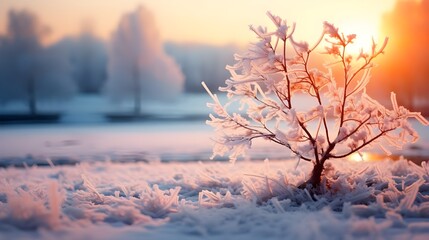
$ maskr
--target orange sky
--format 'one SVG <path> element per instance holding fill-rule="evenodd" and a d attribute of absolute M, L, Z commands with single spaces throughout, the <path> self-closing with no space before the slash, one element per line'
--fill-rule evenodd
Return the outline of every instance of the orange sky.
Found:
<path fill-rule="evenodd" d="M 122 14 L 134 10 L 137 5 L 143 4 L 154 12 L 162 40 L 181 42 L 194 42 L 221 45 L 230 43 L 243 45 L 254 39 L 248 28 L 248 24 L 261 25 L 268 25 L 268 19 L 265 14 L 267 10 L 297 23 L 297 34 L 305 38 L 317 38 L 324 20 L 332 22 L 341 27 L 347 26 L 347 30 L 343 28 L 347 33 L 355 32 L 363 39 L 370 39 L 372 35 L 378 36 L 381 14 L 393 8 L 395 0 L 384 0 L 380 1 L 368 0 L 277 0 L 218 0 L 214 1 L 208 0 L 103 0 L 80 1 L 72 0 L 2 0 L 0 11 L 0 33 L 4 33 L 6 24 L 7 11 L 11 8 L 19 9 L 26 8 L 32 10 L 40 17 L 42 22 L 51 27 L 52 31 L 49 39 L 50 43 L 68 35 L 77 34 L 81 29 L 84 22 L 91 22 L 95 29 L 96 34 L 107 40 L 111 33 L 116 27 Z"/>

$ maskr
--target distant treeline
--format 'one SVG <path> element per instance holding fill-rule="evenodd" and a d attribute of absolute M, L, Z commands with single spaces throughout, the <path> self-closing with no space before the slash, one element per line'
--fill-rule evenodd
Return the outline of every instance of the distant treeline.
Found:
<path fill-rule="evenodd" d="M 176 89 L 176 92 L 203 92 L 200 82 L 205 81 L 211 90 L 215 91 L 231 76 L 224 66 L 234 64 L 234 53 L 241 52 L 236 46 L 214 46 L 202 44 L 169 43 L 161 43 L 157 35 L 154 18 L 149 16 L 143 8 L 139 8 L 135 11 L 124 15 L 116 31 L 116 37 L 106 42 L 97 37 L 91 28 L 84 29 L 79 36 L 68 36 L 50 45 L 43 44 L 49 30 L 34 13 L 28 10 L 9 10 L 6 35 L 0 36 L 0 105 L 18 101 L 27 102 L 32 113 L 37 110 L 36 101 L 52 100 L 57 101 L 73 97 L 76 93 L 107 94 L 115 90 L 123 96 L 133 95 L 136 88 L 130 79 L 137 77 L 141 83 L 140 95 L 166 96 L 171 94 L 167 91 L 156 92 L 160 89 Z M 398 92 L 399 103 L 415 110 L 429 113 L 428 96 L 429 63 L 427 59 L 429 55 L 429 0 L 420 1 L 399 1 L 391 12 L 385 14 L 382 20 L 384 35 L 390 38 L 385 56 L 379 61 L 380 66 L 373 70 L 373 78 L 369 91 L 373 91 L 381 98 L 389 96 L 390 91 Z M 153 61 L 158 64 L 144 65 Z M 174 83 L 173 75 L 177 79 Z"/>
<path fill-rule="evenodd" d="M 7 36 L 0 36 L 0 84 L 26 84 L 19 79 L 28 78 L 33 76 L 22 76 L 22 74 L 33 75 L 39 75 L 41 71 L 48 72 L 62 64 L 61 74 L 63 77 L 54 81 L 59 82 L 66 82 L 72 79 L 73 83 L 68 83 L 61 87 L 69 87 L 72 92 L 74 87 L 69 85 L 75 85 L 77 91 L 81 93 L 102 93 L 108 75 L 107 70 L 109 58 L 108 50 L 108 44 L 94 35 L 91 29 L 84 29 L 79 36 L 66 37 L 47 47 L 41 46 L 44 34 L 40 29 L 41 25 L 37 17 L 31 11 L 10 11 L 9 16 L 9 30 Z M 229 72 L 225 69 L 225 65 L 233 63 L 233 55 L 238 49 L 233 46 L 215 46 L 203 44 L 181 44 L 169 42 L 164 44 L 165 52 L 174 59 L 181 69 L 185 79 L 184 92 L 204 92 L 200 81 L 204 81 L 215 91 L 229 76 Z M 0 87 L 6 92 L 0 92 L 0 98 L 8 98 L 6 90 L 12 87 Z M 50 51 L 55 53 L 50 54 L 50 59 L 43 59 L 43 55 Z M 35 70 L 29 69 L 32 65 L 31 61 L 39 62 L 38 66 L 34 65 Z"/>
<path fill-rule="evenodd" d="M 106 94 L 113 99 L 134 98 L 136 102 L 150 98 L 167 98 L 180 92 L 203 92 L 201 85 L 202 81 L 206 82 L 214 91 L 228 78 L 229 74 L 225 69 L 226 64 L 233 64 L 233 54 L 238 50 L 232 46 L 213 46 L 202 44 L 179 44 L 171 42 L 163 44 L 159 39 L 154 18 L 150 12 L 143 7 L 139 7 L 133 12 L 124 14 L 115 32 L 110 40 L 106 42 L 97 37 L 89 26 L 77 36 L 68 36 L 50 45 L 43 44 L 50 31 L 31 10 L 10 10 L 8 14 L 8 22 L 6 35 L 0 36 L 0 105 L 12 102 L 26 102 L 32 115 L 37 112 L 37 102 L 47 100 L 52 101 L 65 100 L 78 93 L 93 94 Z"/>

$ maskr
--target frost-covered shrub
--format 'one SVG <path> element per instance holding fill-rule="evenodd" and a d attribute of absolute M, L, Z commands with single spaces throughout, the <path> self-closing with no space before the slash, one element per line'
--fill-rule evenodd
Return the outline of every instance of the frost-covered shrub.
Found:
<path fill-rule="evenodd" d="M 246 53 L 235 55 L 236 63 L 232 66 L 226 66 L 232 76 L 220 90 L 228 94 L 229 102 L 224 106 L 212 92 L 203 84 L 215 103 L 208 104 L 214 111 L 207 123 L 214 127 L 217 135 L 214 148 L 214 155 L 223 155 L 228 152 L 232 161 L 246 152 L 254 139 L 264 139 L 282 145 L 303 160 L 312 162 L 314 166 L 311 176 L 301 187 L 310 184 L 314 187 L 320 185 L 325 163 L 328 159 L 342 159 L 367 147 L 379 147 L 388 152 L 382 144 L 388 144 L 398 147 L 418 139 L 418 135 L 409 122 L 408 118 L 414 118 L 427 126 L 429 123 L 420 113 L 412 112 L 397 104 L 395 93 L 391 93 L 392 110 L 384 107 L 366 93 L 366 87 L 370 79 L 370 72 L 375 58 L 382 54 L 388 42 L 387 37 L 381 46 L 373 41 L 370 51 L 361 50 L 359 54 L 350 54 L 350 48 L 356 38 L 356 34 L 344 35 L 332 24 L 324 22 L 321 38 L 313 44 L 294 39 L 295 24 L 288 25 L 287 21 L 268 13 L 268 17 L 272 20 L 275 30 L 269 30 L 264 27 L 249 27 L 257 35 L 258 41 L 250 46 Z M 333 60 L 328 64 L 320 66 L 313 60 L 317 54 L 326 55 Z M 297 100 L 298 93 L 306 95 L 311 106 L 302 109 Z M 237 112 L 229 113 L 227 107 L 233 102 L 239 102 L 241 109 Z M 334 79 L 333 70 L 342 72 L 340 79 Z M 328 117 L 332 117 L 333 121 L 328 121 Z"/>

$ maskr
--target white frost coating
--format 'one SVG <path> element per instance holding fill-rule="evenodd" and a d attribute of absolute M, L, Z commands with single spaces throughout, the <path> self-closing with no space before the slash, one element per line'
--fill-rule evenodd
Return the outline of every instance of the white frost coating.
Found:
<path fill-rule="evenodd" d="M 142 193 L 140 197 L 142 199 L 135 202 L 138 203 L 142 203 L 141 210 L 143 214 L 156 218 L 162 218 L 166 216 L 170 213 L 176 212 L 177 210 L 179 196 L 178 195 L 180 191 L 181 187 L 176 187 L 168 191 L 164 191 L 160 190 L 158 185 L 156 183 L 151 190 L 148 186 Z"/>
<path fill-rule="evenodd" d="M 84 186 L 92 193 L 97 197 L 96 202 L 102 202 L 103 200 L 103 196 L 99 193 L 95 187 L 91 182 L 86 176 L 87 175 L 82 174 L 81 177 L 83 181 L 83 186 Z"/>
<path fill-rule="evenodd" d="M 44 186 L 35 186 L 34 190 L 15 189 L 10 186 L 5 185 L 2 188 L 2 193 L 7 195 L 7 204 L 0 204 L 0 223 L 13 225 L 19 229 L 26 230 L 34 230 L 39 228 L 54 229 L 58 228 L 64 223 L 64 219 L 60 219 L 63 200 L 65 197 L 62 192 L 58 192 L 58 184 L 55 182 L 49 182 L 49 180 L 41 184 Z M 43 188 L 48 186 L 48 189 Z"/>
<path fill-rule="evenodd" d="M 52 226 L 59 226 L 60 222 L 61 212 L 61 206 L 64 199 L 62 198 L 64 198 L 63 194 L 60 193 L 58 189 L 58 182 L 54 181 L 50 183 L 48 197 L 49 201 L 50 217 L 50 221 Z"/>
<path fill-rule="evenodd" d="M 393 108 L 394 111 L 397 112 L 399 111 L 399 107 L 396 99 L 396 94 L 393 92 L 391 92 L 391 100 Z"/>
<path fill-rule="evenodd" d="M 332 24 L 325 22 L 323 34 L 311 49 L 308 43 L 297 41 L 294 37 L 295 25 L 289 26 L 285 20 L 268 12 L 267 14 L 273 25 L 274 30 L 264 27 L 250 27 L 257 37 L 257 42 L 250 45 L 247 51 L 235 55 L 236 64 L 227 67 L 232 77 L 225 81 L 226 86 L 218 89 L 227 94 L 229 101 L 224 107 L 219 102 L 216 95 L 212 94 L 204 83 L 202 84 L 214 101 L 208 105 L 214 112 L 207 123 L 215 129 L 215 143 L 212 156 L 228 154 L 232 161 L 245 154 L 252 142 L 257 139 L 264 139 L 284 146 L 286 151 L 290 151 L 304 160 L 323 163 L 328 159 L 343 158 L 370 147 L 388 143 L 399 148 L 406 144 L 416 142 L 419 136 L 408 120 L 413 117 L 426 126 L 429 122 L 420 113 L 412 112 L 397 104 L 395 93 L 391 94 L 392 109 L 388 109 L 366 94 L 366 87 L 369 82 L 374 59 L 384 52 L 388 39 L 379 48 L 374 40 L 370 51 L 353 54 L 348 51 L 355 42 L 356 34 L 343 34 Z M 317 66 L 311 59 L 321 52 L 331 58 L 334 64 Z M 228 103 L 239 102 L 241 107 L 235 114 L 228 112 Z M 331 68 L 339 66 L 344 73 L 338 80 L 334 79 Z M 307 96 L 305 107 L 298 107 L 299 94 Z M 335 121 L 335 126 L 328 125 L 328 112 Z M 291 44 L 294 49 L 287 49 Z"/>
<path fill-rule="evenodd" d="M 417 196 L 417 194 L 419 191 L 420 186 L 424 183 L 425 183 L 425 180 L 423 179 L 419 179 L 419 180 L 413 183 L 412 185 L 405 189 L 406 194 L 404 198 L 405 199 L 402 199 L 398 207 L 400 211 L 405 211 L 403 210 L 411 209 Z"/>
<path fill-rule="evenodd" d="M 234 201 L 230 192 L 228 190 L 227 192 L 223 197 L 219 192 L 215 193 L 212 192 L 207 190 L 204 190 L 199 193 L 198 199 L 198 203 L 202 206 L 207 207 L 233 207 L 234 205 Z"/>
<path fill-rule="evenodd" d="M 207 92 L 213 100 L 216 103 L 220 105 L 219 99 L 217 98 L 216 94 L 213 94 L 210 90 L 205 83 L 206 82 L 201 82 L 202 85 Z"/>

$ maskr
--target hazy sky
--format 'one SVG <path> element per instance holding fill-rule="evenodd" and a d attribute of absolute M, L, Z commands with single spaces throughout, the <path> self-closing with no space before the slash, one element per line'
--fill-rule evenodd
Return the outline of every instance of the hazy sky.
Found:
<path fill-rule="evenodd" d="M 207 43 L 216 45 L 233 43 L 242 45 L 254 39 L 248 28 L 248 24 L 259 25 L 267 25 L 269 20 L 266 16 L 266 11 L 270 11 L 293 22 L 297 23 L 297 34 L 306 38 L 311 37 L 317 38 L 324 20 L 330 21 L 341 27 L 348 26 L 346 32 L 354 32 L 368 39 L 373 35 L 378 36 L 381 14 L 393 8 L 395 0 L 263 0 L 110 0 L 1 0 L 0 7 L 0 33 L 5 33 L 7 11 L 12 8 L 17 9 L 25 8 L 34 11 L 40 18 L 43 23 L 51 27 L 50 42 L 55 41 L 66 35 L 73 35 L 79 33 L 85 23 L 92 23 L 96 33 L 104 39 L 108 39 L 118 24 L 122 14 L 132 11 L 140 4 L 144 5 L 154 13 L 159 28 L 161 39 L 170 41 Z"/>

